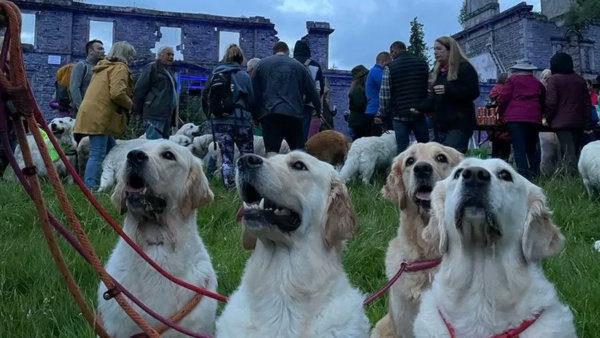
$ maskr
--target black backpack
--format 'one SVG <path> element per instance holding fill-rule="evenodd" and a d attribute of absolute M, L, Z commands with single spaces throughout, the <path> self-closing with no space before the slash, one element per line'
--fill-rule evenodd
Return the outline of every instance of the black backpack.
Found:
<path fill-rule="evenodd" d="M 232 80 L 232 75 L 238 71 L 237 70 L 231 71 L 213 74 L 212 75 L 206 88 L 208 91 L 208 111 L 207 118 L 217 118 L 226 117 L 233 114 L 235 109 L 239 107 L 235 103 L 233 95 L 235 85 Z"/>

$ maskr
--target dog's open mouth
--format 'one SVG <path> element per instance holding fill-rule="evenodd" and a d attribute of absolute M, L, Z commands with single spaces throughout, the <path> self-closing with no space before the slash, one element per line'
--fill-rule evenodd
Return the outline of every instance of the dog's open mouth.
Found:
<path fill-rule="evenodd" d="M 167 203 L 165 199 L 153 193 L 152 190 L 147 188 L 145 181 L 142 176 L 135 172 L 131 172 L 127 178 L 127 184 L 125 188 L 125 198 L 129 209 L 134 212 L 139 212 L 153 217 L 164 212 Z"/>
<path fill-rule="evenodd" d="M 276 226 L 281 230 L 285 232 L 290 232 L 296 230 L 301 224 L 301 218 L 299 214 L 293 210 L 284 206 L 278 204 L 270 199 L 262 197 L 256 189 L 252 185 L 245 183 L 242 189 L 242 193 L 243 205 L 238 212 L 236 219 L 238 222 L 244 219 L 248 221 L 260 223 L 268 223 Z"/>
<path fill-rule="evenodd" d="M 52 123 L 50 130 L 51 128 L 51 131 L 54 135 L 59 136 L 57 135 L 62 135 L 65 131 L 65 129 L 64 128 L 60 128 L 57 126 L 53 124 Z"/>
<path fill-rule="evenodd" d="M 414 202 L 420 207 L 424 209 L 430 209 L 431 207 L 431 193 L 433 189 L 430 185 L 422 185 L 418 187 L 414 196 Z"/>

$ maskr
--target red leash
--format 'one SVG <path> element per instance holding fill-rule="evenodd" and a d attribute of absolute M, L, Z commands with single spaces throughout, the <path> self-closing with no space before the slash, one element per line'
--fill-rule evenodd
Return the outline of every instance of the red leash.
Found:
<path fill-rule="evenodd" d="M 405 271 L 408 272 L 415 272 L 430 269 L 440 264 L 442 259 L 441 258 L 434 260 L 419 261 L 410 263 L 402 262 L 399 270 L 384 286 L 363 301 L 363 307 L 369 304 L 378 298 L 384 293 L 388 291 L 391 287 Z"/>
<path fill-rule="evenodd" d="M 534 315 L 533 318 L 523 321 L 520 326 L 516 328 L 507 330 L 506 332 L 500 334 L 494 335 L 490 338 L 518 338 L 521 333 L 522 333 L 535 323 L 535 322 L 540 316 L 542 311 Z M 447 321 L 443 315 L 440 309 L 438 307 L 438 312 L 444 323 L 447 328 L 451 338 L 456 338 L 456 334 L 454 328 Z"/>

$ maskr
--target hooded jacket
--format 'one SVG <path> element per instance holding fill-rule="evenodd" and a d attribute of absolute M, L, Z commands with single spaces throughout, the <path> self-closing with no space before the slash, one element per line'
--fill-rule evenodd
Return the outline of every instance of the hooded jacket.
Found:
<path fill-rule="evenodd" d="M 319 95 L 321 98 L 324 93 L 325 85 L 321 65 L 315 60 L 311 59 L 308 68 L 310 73 L 312 77 L 316 82 L 316 86 L 319 91 Z M 293 53 L 294 55 L 294 59 L 298 61 L 304 65 L 307 60 L 311 57 L 311 52 L 307 42 L 302 40 L 298 40 L 295 45 Z"/>
<path fill-rule="evenodd" d="M 127 115 L 132 108 L 132 87 L 133 83 L 128 65 L 123 62 L 116 60 L 105 60 L 98 61 L 98 64 L 92 68 L 94 74 L 91 80 L 85 96 L 79 109 L 74 129 L 75 133 L 94 135 L 108 135 L 116 137 L 121 135 L 126 131 Z"/>
<path fill-rule="evenodd" d="M 245 107 L 245 109 L 236 109 L 234 116 L 231 116 L 211 119 L 213 124 L 224 124 L 250 126 L 250 121 L 252 117 L 251 112 L 251 108 L 254 104 L 254 94 L 251 79 L 247 72 L 237 63 L 221 63 L 213 70 L 212 74 L 216 74 L 228 72 L 236 72 L 231 75 L 231 79 L 234 85 L 233 98 L 235 104 Z M 208 90 L 202 90 L 202 106 L 204 112 L 208 111 Z M 210 78 L 206 82 L 207 86 L 210 82 Z"/>

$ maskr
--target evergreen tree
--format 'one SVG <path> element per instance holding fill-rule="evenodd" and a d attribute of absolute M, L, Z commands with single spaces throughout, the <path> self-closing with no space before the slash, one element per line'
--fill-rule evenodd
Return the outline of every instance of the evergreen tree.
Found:
<path fill-rule="evenodd" d="M 428 53 L 428 48 L 426 44 L 424 39 L 423 24 L 419 23 L 416 17 L 411 21 L 411 32 L 409 40 L 410 45 L 408 48 L 408 52 L 412 53 L 413 55 L 421 57 L 431 64 L 430 57 Z"/>
<path fill-rule="evenodd" d="M 570 10 L 565 17 L 565 21 L 568 27 L 577 31 L 581 32 L 587 28 L 592 24 L 600 22 L 600 5 L 597 0 L 576 0 L 572 5 Z"/>
<path fill-rule="evenodd" d="M 463 0 L 462 4 L 458 17 L 458 21 L 462 26 L 466 22 L 467 12 L 467 1 L 465 0 Z"/>

